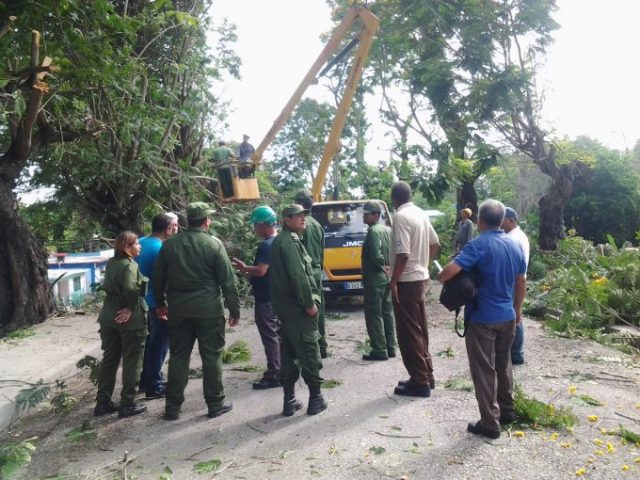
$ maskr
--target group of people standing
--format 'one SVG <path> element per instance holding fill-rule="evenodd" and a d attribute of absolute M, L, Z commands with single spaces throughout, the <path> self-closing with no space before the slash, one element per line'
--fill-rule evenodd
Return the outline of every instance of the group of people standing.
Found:
<path fill-rule="evenodd" d="M 153 234 L 139 241 L 133 232 L 123 232 L 116 238 L 114 258 L 108 264 L 103 287 L 107 295 L 99 320 L 104 357 L 101 364 L 95 416 L 118 411 L 121 418 L 141 413 L 147 409 L 134 401 L 136 385 L 139 379 L 148 399 L 166 397 L 164 419 L 178 420 L 188 378 L 190 355 L 197 339 L 202 360 L 203 390 L 209 417 L 216 417 L 233 409 L 225 400 L 222 378 L 222 355 L 225 339 L 225 305 L 229 312 L 228 326 L 238 325 L 240 309 L 234 269 L 249 278 L 255 300 L 255 319 L 268 362 L 263 378 L 252 385 L 254 389 L 283 388 L 283 415 L 290 416 L 303 407 L 295 395 L 295 385 L 301 375 L 309 390 L 307 414 L 314 415 L 328 408 L 322 393 L 322 359 L 328 357 L 322 288 L 324 230 L 310 214 L 313 203 L 309 190 L 297 193 L 294 204 L 285 207 L 279 216 L 267 205 L 255 207 L 249 220 L 260 240 L 253 265 L 228 256 L 222 243 L 208 233 L 213 211 L 205 202 L 191 203 L 187 208 L 187 230 L 177 234 L 177 218 L 167 213 L 154 218 Z M 361 251 L 366 325 L 372 348 L 363 361 L 383 361 L 396 356 L 396 339 L 409 378 L 400 380 L 393 393 L 404 396 L 429 397 L 435 384 L 429 341 L 425 300 L 429 277 L 429 264 L 439 252 L 439 239 L 425 212 L 413 203 L 410 185 L 402 181 L 392 185 L 391 198 L 395 213 L 391 230 L 383 222 L 380 202 L 366 202 L 362 216 L 369 229 Z M 466 341 L 481 417 L 480 422 L 469 424 L 469 432 L 497 438 L 500 423 L 514 419 L 510 351 L 524 298 L 526 263 L 524 250 L 501 229 L 517 229 L 517 214 L 493 199 L 481 204 L 478 214 L 479 237 L 467 240 L 450 264 L 438 275 L 444 283 L 462 270 L 474 270 L 480 281 L 479 294 L 473 305 L 468 305 L 465 312 L 469 325 Z M 123 363 L 121 405 L 111 401 L 120 357 Z M 166 387 L 160 372 L 169 345 L 170 353 Z M 147 278 L 152 286 L 144 301 Z M 147 315 L 149 331 L 145 349 Z M 144 358 L 144 372 L 139 375 Z"/>

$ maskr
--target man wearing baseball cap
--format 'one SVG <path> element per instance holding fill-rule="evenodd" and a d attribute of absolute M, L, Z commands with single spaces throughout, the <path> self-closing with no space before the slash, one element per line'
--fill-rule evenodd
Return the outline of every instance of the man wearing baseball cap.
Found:
<path fill-rule="evenodd" d="M 321 385 L 323 381 L 319 373 L 322 366 L 319 347 L 318 316 L 320 300 L 312 266 L 312 261 L 301 241 L 300 236 L 306 226 L 306 216 L 311 212 L 298 204 L 285 207 L 282 212 L 283 229 L 277 236 L 272 245 L 270 269 L 270 289 L 273 308 L 281 323 L 281 380 L 284 391 L 283 416 L 293 416 L 303 405 L 295 399 L 295 384 L 301 374 L 310 391 L 307 414 L 314 415 L 326 409 L 327 404 L 321 393 Z"/>
<path fill-rule="evenodd" d="M 208 233 L 214 211 L 205 202 L 195 202 L 187 206 L 188 229 L 164 241 L 155 265 L 153 283 L 156 294 L 157 315 L 161 319 L 169 319 L 170 355 L 164 419 L 177 421 L 184 398 L 184 391 L 188 382 L 189 364 L 191 353 L 196 339 L 202 361 L 203 379 L 203 391 L 208 410 L 208 417 L 213 418 L 228 412 L 232 409 L 232 405 L 223 403 L 225 397 L 222 381 L 222 355 L 225 343 L 225 302 L 229 311 L 229 326 L 237 326 L 240 314 L 240 304 L 233 268 L 222 242 Z"/>
<path fill-rule="evenodd" d="M 365 320 L 371 346 L 371 353 L 363 355 L 363 360 L 386 360 L 390 357 L 395 357 L 395 331 L 393 309 L 388 275 L 386 271 L 389 265 L 389 254 L 391 238 L 391 229 L 380 221 L 381 211 L 380 203 L 373 201 L 368 201 L 363 207 L 363 222 L 369 226 L 362 248 L 361 258 L 362 262 L 362 276 L 364 291 L 364 306 Z"/>
<path fill-rule="evenodd" d="M 272 208 L 266 205 L 257 206 L 252 212 L 249 221 L 254 227 L 256 235 L 262 239 L 258 247 L 253 265 L 247 265 L 242 261 L 236 258 L 232 259 L 233 264 L 242 274 L 247 276 L 251 284 L 254 300 L 254 317 L 263 345 L 267 362 L 267 368 L 261 380 L 253 383 L 253 389 L 264 389 L 277 388 L 281 386 L 279 378 L 280 370 L 280 341 L 279 337 L 280 323 L 278 318 L 273 312 L 270 293 L 270 278 L 269 269 L 272 244 L 278 232 L 276 228 L 277 220 L 276 214 Z"/>

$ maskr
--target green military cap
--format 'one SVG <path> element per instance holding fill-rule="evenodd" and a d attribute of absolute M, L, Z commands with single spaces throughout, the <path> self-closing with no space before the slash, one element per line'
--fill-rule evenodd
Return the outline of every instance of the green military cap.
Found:
<path fill-rule="evenodd" d="M 298 204 L 292 204 L 294 205 L 289 205 L 283 208 L 282 212 L 282 216 L 283 218 L 288 217 L 302 213 L 309 214 L 310 210 L 306 209 L 302 206 Z"/>
<path fill-rule="evenodd" d="M 191 220 L 199 220 L 209 216 L 215 212 L 207 203 L 203 202 L 194 202 L 187 205 L 186 211 L 187 213 L 187 218 Z"/>
<path fill-rule="evenodd" d="M 371 201 L 367 201 L 363 207 L 363 211 L 367 213 L 381 213 L 381 208 L 379 203 L 377 202 Z"/>
<path fill-rule="evenodd" d="M 303 190 L 299 190 L 296 194 L 295 199 L 296 202 L 300 202 L 306 199 L 312 199 L 312 192 L 308 189 L 301 189 Z"/>

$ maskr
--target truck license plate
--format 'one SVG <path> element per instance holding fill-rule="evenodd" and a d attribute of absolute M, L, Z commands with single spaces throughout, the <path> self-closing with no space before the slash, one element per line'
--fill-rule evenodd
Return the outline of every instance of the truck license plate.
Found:
<path fill-rule="evenodd" d="M 356 289 L 363 289 L 362 282 L 345 282 L 345 289 L 351 290 Z"/>

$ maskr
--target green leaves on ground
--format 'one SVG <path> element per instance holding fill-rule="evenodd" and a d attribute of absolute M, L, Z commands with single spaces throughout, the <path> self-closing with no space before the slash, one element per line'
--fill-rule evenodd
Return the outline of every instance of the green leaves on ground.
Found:
<path fill-rule="evenodd" d="M 31 462 L 33 452 L 36 450 L 35 441 L 38 437 L 32 437 L 17 443 L 8 443 L 0 446 L 0 478 L 5 479 L 15 478 L 16 473 L 22 468 Z"/>
<path fill-rule="evenodd" d="M 572 402 L 578 405 L 599 406 L 604 406 L 604 403 L 586 394 L 580 395 L 575 395 L 571 397 Z"/>
<path fill-rule="evenodd" d="M 44 384 L 41 379 L 38 383 L 30 387 L 20 390 L 15 398 L 16 407 L 26 410 L 34 407 L 46 399 L 51 391 L 51 386 Z"/>
<path fill-rule="evenodd" d="M 76 367 L 79 369 L 89 368 L 90 372 L 89 377 L 91 382 L 95 385 L 97 385 L 98 379 L 98 375 L 100 366 L 100 362 L 94 357 L 89 355 L 88 354 L 76 363 Z"/>
<path fill-rule="evenodd" d="M 534 398 L 528 397 L 517 385 L 514 391 L 514 404 L 515 410 L 519 423 L 531 425 L 533 427 L 545 427 L 566 430 L 576 425 L 577 418 L 570 408 L 564 407 L 557 407 L 552 402 L 546 403 L 542 402 Z"/>
<path fill-rule="evenodd" d="M 441 351 L 436 354 L 438 357 L 445 358 L 452 358 L 456 356 L 457 352 L 450 346 L 448 346 L 445 350 Z"/>
<path fill-rule="evenodd" d="M 341 385 L 342 385 L 343 381 L 338 379 L 325 379 L 322 384 L 322 388 L 329 389 L 335 388 Z"/>
<path fill-rule="evenodd" d="M 373 446 L 369 448 L 369 452 L 373 453 L 375 455 L 379 455 L 383 454 L 386 450 L 384 447 L 378 446 Z"/>
<path fill-rule="evenodd" d="M 198 463 L 194 465 L 193 469 L 195 473 L 202 475 L 206 474 L 215 473 L 222 464 L 221 460 L 217 459 L 213 459 L 208 461 Z"/>
<path fill-rule="evenodd" d="M 470 392 L 474 391 L 474 387 L 472 382 L 469 378 L 465 377 L 453 377 L 446 380 L 443 385 L 445 389 L 457 391 L 463 391 Z"/>
<path fill-rule="evenodd" d="M 69 431 L 64 435 L 72 442 L 81 442 L 93 440 L 97 437 L 97 433 L 92 425 L 89 420 L 85 420 L 81 425 Z"/>
<path fill-rule="evenodd" d="M 251 352 L 249 346 L 247 342 L 243 340 L 239 340 L 231 344 L 229 348 L 224 350 L 222 356 L 222 362 L 225 364 L 248 362 L 251 358 Z"/>

